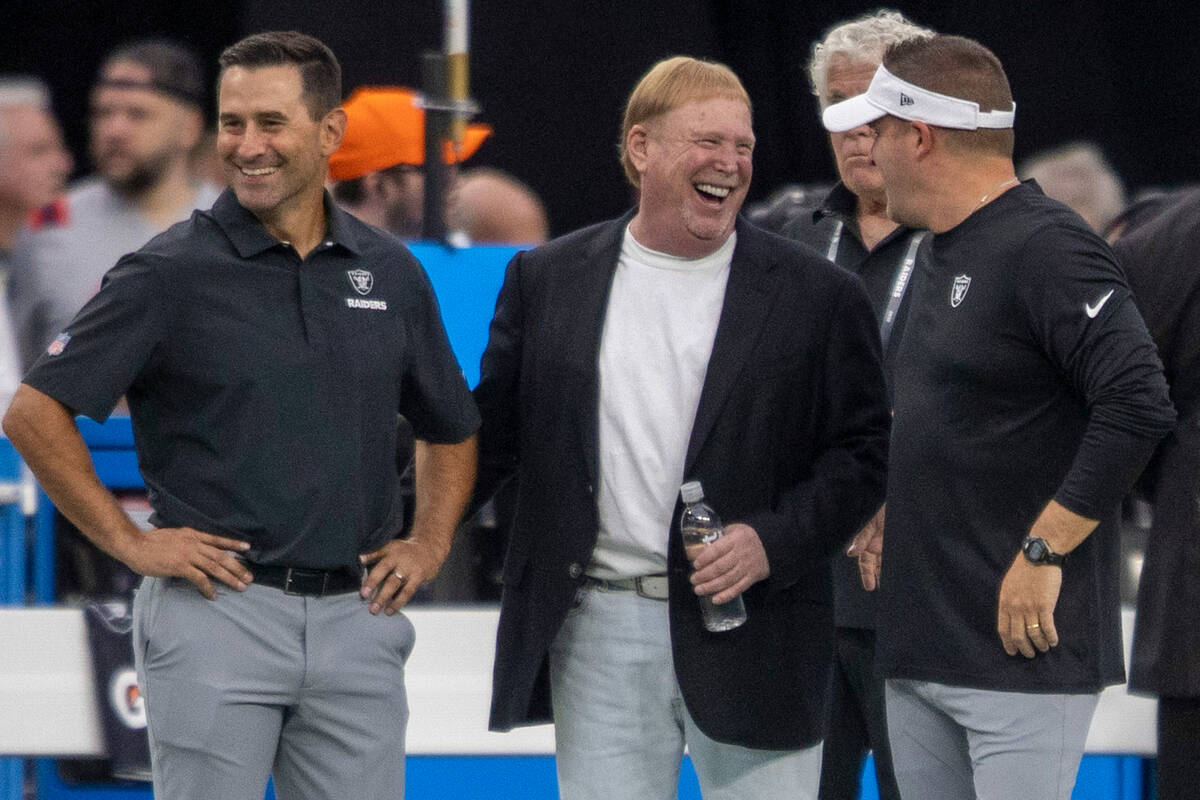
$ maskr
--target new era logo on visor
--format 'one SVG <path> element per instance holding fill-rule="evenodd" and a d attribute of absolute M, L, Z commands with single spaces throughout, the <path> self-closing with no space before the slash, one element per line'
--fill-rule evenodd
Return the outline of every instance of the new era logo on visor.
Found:
<path fill-rule="evenodd" d="M 900 93 L 900 98 L 899 102 L 900 106 L 904 106 L 915 105 L 915 101 L 910 97 L 904 93 Z"/>

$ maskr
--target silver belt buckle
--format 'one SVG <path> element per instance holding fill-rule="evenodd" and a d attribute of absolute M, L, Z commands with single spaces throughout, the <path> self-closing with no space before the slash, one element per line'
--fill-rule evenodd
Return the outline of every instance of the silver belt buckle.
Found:
<path fill-rule="evenodd" d="M 293 573 L 296 568 L 288 568 L 285 577 L 283 591 L 285 594 L 295 596 L 303 595 L 304 592 L 292 589 Z M 325 571 L 322 576 L 322 586 L 318 596 L 325 596 L 328 589 L 328 583 L 330 575 L 330 571 Z"/>
<path fill-rule="evenodd" d="M 643 598 L 658 600 L 667 600 L 669 596 L 669 584 L 667 575 L 652 575 L 639 577 L 634 579 L 636 593 Z"/>
<path fill-rule="evenodd" d="M 296 595 L 301 594 L 297 591 L 293 591 L 291 586 L 293 575 L 293 568 L 288 568 L 285 574 L 285 578 L 283 588 L 283 592 L 288 595 Z"/>

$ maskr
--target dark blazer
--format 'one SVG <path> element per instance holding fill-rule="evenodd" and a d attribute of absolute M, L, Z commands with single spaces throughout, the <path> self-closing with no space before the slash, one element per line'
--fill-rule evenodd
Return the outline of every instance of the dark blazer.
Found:
<path fill-rule="evenodd" d="M 740 219 L 724 304 L 686 456 L 685 480 L 702 480 L 707 498 L 726 522 L 745 521 L 757 531 L 769 559 L 771 575 L 744 593 L 749 621 L 733 631 L 713 635 L 703 628 L 676 520 L 669 532 L 670 621 L 675 668 L 684 701 L 700 729 L 716 740 L 757 748 L 786 749 L 811 745 L 823 736 L 831 659 L 832 623 L 828 558 L 859 529 L 883 501 L 889 422 L 875 318 L 860 281 L 803 245 L 769 234 Z M 475 397 L 482 412 L 480 497 L 513 472 L 518 478 L 516 510 L 505 564 L 490 725 L 495 730 L 550 721 L 547 653 L 581 583 L 596 540 L 598 361 L 601 331 L 627 217 L 581 230 L 512 259 L 499 297 Z"/>
<path fill-rule="evenodd" d="M 1168 697 L 1200 697 L 1200 532 L 1200 268 L 1200 190 L 1190 190 L 1167 203 L 1158 215 L 1115 242 L 1114 249 L 1124 268 L 1136 302 L 1158 348 L 1178 416 L 1175 431 L 1162 444 L 1150 469 L 1154 476 L 1154 528 L 1148 540 L 1140 581 L 1129 684 L 1132 690 Z"/>

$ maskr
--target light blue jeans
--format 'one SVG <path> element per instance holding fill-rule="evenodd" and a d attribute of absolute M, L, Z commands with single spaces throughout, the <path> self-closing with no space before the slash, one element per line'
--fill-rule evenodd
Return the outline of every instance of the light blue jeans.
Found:
<path fill-rule="evenodd" d="M 1040 694 L 982 690 L 927 682 L 889 679 L 886 683 L 887 718 L 894 770 L 902 796 L 930 800 L 1069 800 L 1098 698 L 1096 694 Z"/>
<path fill-rule="evenodd" d="M 682 700 L 673 667 L 667 602 L 641 597 L 631 591 L 614 591 L 590 587 L 581 590 L 550 651 L 550 667 L 559 789 L 562 800 L 673 800 L 677 794 L 681 760 L 686 743 L 705 800 L 816 800 L 821 760 L 821 743 L 803 750 L 757 750 L 713 741 L 697 728 Z"/>

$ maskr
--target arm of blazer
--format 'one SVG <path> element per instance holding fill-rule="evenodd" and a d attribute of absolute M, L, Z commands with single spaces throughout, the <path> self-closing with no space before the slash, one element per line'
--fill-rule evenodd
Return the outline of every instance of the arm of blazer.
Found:
<path fill-rule="evenodd" d="M 523 312 L 521 292 L 521 266 L 525 251 L 516 254 L 509 263 L 490 326 L 488 344 L 481 358 L 481 379 L 473 393 L 482 417 L 480 432 L 480 461 L 475 493 L 467 513 L 473 513 L 497 492 L 502 484 L 514 474 L 518 463 L 519 419 L 518 393 L 523 341 Z"/>
<path fill-rule="evenodd" d="M 812 347 L 823 349 L 824 357 L 817 374 L 810 377 L 819 384 L 813 393 L 814 435 L 811 464 L 800 481 L 783 492 L 773 510 L 749 514 L 746 520 L 757 532 L 766 551 L 771 571 L 767 586 L 772 590 L 784 589 L 811 572 L 816 562 L 843 548 L 853 534 L 863 526 L 884 501 L 891 416 L 885 388 L 877 322 L 860 281 L 847 275 L 835 284 L 836 293 L 829 304 L 824 331 L 816 331 Z"/>

